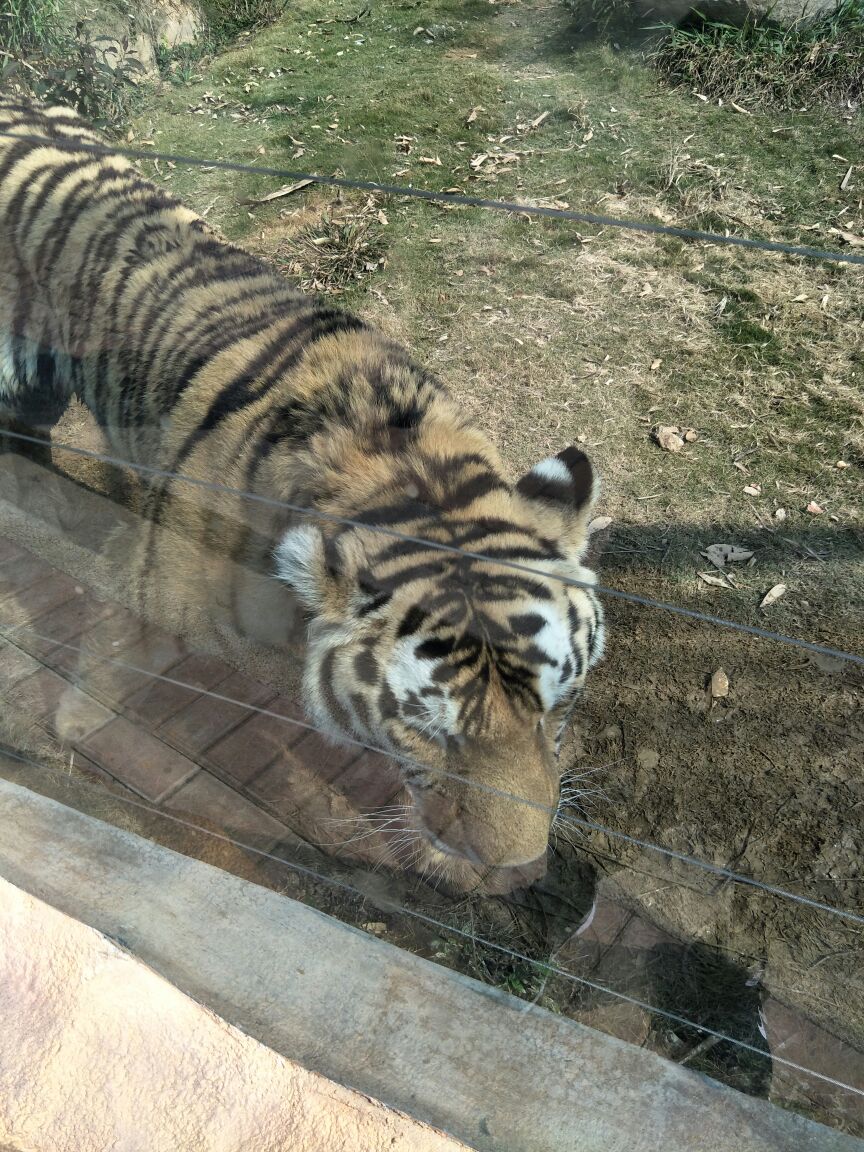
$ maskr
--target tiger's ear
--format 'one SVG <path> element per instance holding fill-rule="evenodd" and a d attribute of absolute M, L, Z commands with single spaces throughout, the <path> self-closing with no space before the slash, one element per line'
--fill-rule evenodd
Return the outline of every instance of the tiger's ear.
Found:
<path fill-rule="evenodd" d="M 588 457 L 579 449 L 572 445 L 556 455 L 540 461 L 517 483 L 517 489 L 523 496 L 555 505 L 564 505 L 568 511 L 580 517 L 587 514 L 594 504 L 599 493 L 599 484 Z"/>
<path fill-rule="evenodd" d="M 320 612 L 324 606 L 328 577 L 323 536 L 318 528 L 311 525 L 303 525 L 287 530 L 275 550 L 276 575 L 293 589 L 303 607 L 312 612 Z"/>

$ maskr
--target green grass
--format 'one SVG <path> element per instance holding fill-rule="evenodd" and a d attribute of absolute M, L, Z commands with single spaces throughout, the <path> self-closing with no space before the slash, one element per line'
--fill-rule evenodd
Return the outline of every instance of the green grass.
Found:
<path fill-rule="evenodd" d="M 60 18 L 60 0 L 4 0 L 0 10 L 0 48 L 16 58 L 32 52 L 42 52 L 51 46 L 56 40 Z"/>
<path fill-rule="evenodd" d="M 210 34 L 215 44 L 225 44 L 242 34 L 247 34 L 271 24 L 281 16 L 290 0 L 202 0 L 201 7 Z"/>
<path fill-rule="evenodd" d="M 816 102 L 851 106 L 860 102 L 864 93 L 864 3 L 860 0 L 840 0 L 835 10 L 810 16 L 784 27 L 767 18 L 749 18 L 739 25 L 707 20 L 684 28 L 668 28 L 668 34 L 655 53 L 654 61 L 661 74 L 672 83 L 715 97 L 737 100 L 755 98 L 781 108 L 795 108 Z"/>
<path fill-rule="evenodd" d="M 864 454 L 861 395 L 860 272 L 698 245 L 484 212 L 380 199 L 388 223 L 375 231 L 376 251 L 387 267 L 341 286 L 345 298 L 430 361 L 495 435 L 514 469 L 582 434 L 598 459 L 614 514 L 643 523 L 656 509 L 640 499 L 662 487 L 679 523 L 743 524 L 740 491 L 758 472 L 775 497 L 758 516 L 769 523 L 777 500 L 790 506 L 789 530 L 814 531 L 803 509 L 812 498 L 849 523 L 860 491 L 859 469 L 836 470 L 836 461 L 859 462 Z M 135 122 L 136 133 L 162 150 L 513 198 L 811 244 L 841 244 L 831 228 L 860 234 L 864 226 L 856 186 L 841 191 L 839 183 L 858 150 L 858 126 L 828 111 L 754 117 L 662 87 L 640 56 L 595 43 L 570 54 L 559 50 L 567 19 L 561 12 L 435 0 L 420 10 L 403 2 L 380 5 L 355 24 L 356 4 L 303 1 L 271 27 L 213 61 L 202 78 L 160 94 Z M 325 225 L 334 193 L 309 189 L 258 208 L 241 202 L 277 188 L 274 178 L 162 167 L 159 177 L 233 237 L 272 257 Z M 703 433 L 699 446 L 681 458 L 660 457 L 646 436 L 651 423 L 685 421 Z M 693 572 L 688 531 L 671 548 L 682 567 L 670 596 L 705 599 Z M 723 608 L 752 619 L 755 590 L 725 598 Z M 838 528 L 831 547 L 847 564 L 858 545 Z M 754 449 L 745 474 L 731 468 L 736 455 Z"/>

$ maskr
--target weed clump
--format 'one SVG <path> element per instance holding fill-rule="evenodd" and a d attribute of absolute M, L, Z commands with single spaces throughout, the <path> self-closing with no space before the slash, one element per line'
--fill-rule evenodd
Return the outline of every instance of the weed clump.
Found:
<path fill-rule="evenodd" d="M 704 19 L 685 27 L 666 26 L 668 34 L 652 55 L 654 64 L 669 83 L 712 97 L 733 100 L 756 99 L 764 104 L 787 109 L 818 102 L 856 107 L 864 97 L 864 0 L 841 0 L 835 10 L 805 17 L 785 28 L 768 17 L 750 17 L 739 25 Z"/>
<path fill-rule="evenodd" d="M 201 7 L 211 36 L 216 45 L 230 42 L 238 36 L 267 26 L 275 22 L 283 14 L 288 0 L 202 0 Z"/>
<path fill-rule="evenodd" d="M 380 225 L 383 215 L 374 198 L 370 197 L 363 206 L 349 205 L 336 201 L 317 221 L 306 224 L 297 232 L 282 241 L 276 254 L 276 260 L 285 274 L 297 281 L 303 291 L 341 296 L 356 283 L 382 270 L 385 266 L 384 245 Z"/>
<path fill-rule="evenodd" d="M 60 16 L 59 0 L 4 0 L 0 13 L 0 46 L 5 57 L 21 57 L 31 52 L 43 52 L 56 41 Z"/>

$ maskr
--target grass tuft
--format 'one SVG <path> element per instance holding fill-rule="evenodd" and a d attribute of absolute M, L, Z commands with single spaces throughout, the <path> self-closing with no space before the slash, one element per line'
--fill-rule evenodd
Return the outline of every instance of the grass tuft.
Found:
<path fill-rule="evenodd" d="M 818 102 L 856 107 L 864 96 L 864 0 L 841 0 L 835 10 L 805 17 L 785 28 L 768 17 L 750 17 L 741 25 L 705 20 L 683 28 L 667 26 L 668 35 L 652 55 L 659 72 L 674 86 L 689 88 L 709 97 L 736 100 L 758 98 L 761 103 L 789 109 Z"/>
<path fill-rule="evenodd" d="M 284 273 L 297 282 L 303 291 L 334 295 L 342 295 L 357 283 L 385 268 L 384 245 L 380 220 L 386 218 L 373 197 L 369 197 L 363 204 L 347 204 L 339 198 L 316 220 L 302 224 L 300 228 L 280 242 L 274 255 L 276 262 Z"/>
<path fill-rule="evenodd" d="M 0 12 L 0 48 L 13 57 L 19 57 L 29 52 L 43 52 L 56 41 L 60 12 L 59 0 L 4 0 Z"/>
<path fill-rule="evenodd" d="M 241 35 L 255 31 L 274 23 L 283 13 L 287 5 L 287 0 L 202 0 L 201 6 L 211 37 L 216 44 L 226 44 Z"/>

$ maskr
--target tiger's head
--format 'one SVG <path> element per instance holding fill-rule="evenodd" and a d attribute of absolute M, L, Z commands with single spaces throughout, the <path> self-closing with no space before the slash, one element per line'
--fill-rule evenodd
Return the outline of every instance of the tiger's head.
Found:
<path fill-rule="evenodd" d="M 514 487 L 506 483 L 492 454 L 472 452 L 404 464 L 356 516 L 364 527 L 302 524 L 288 529 L 276 551 L 277 576 L 291 586 L 309 615 L 304 684 L 305 704 L 318 727 L 383 749 L 397 758 L 410 805 L 409 823 L 422 838 L 426 859 L 442 857 L 441 870 L 541 868 L 559 799 L 558 743 L 588 674 L 603 652 L 603 612 L 594 590 L 595 575 L 582 564 L 597 485 L 587 456 L 572 447 L 535 465 Z M 461 552 L 435 549 L 435 543 Z"/>

